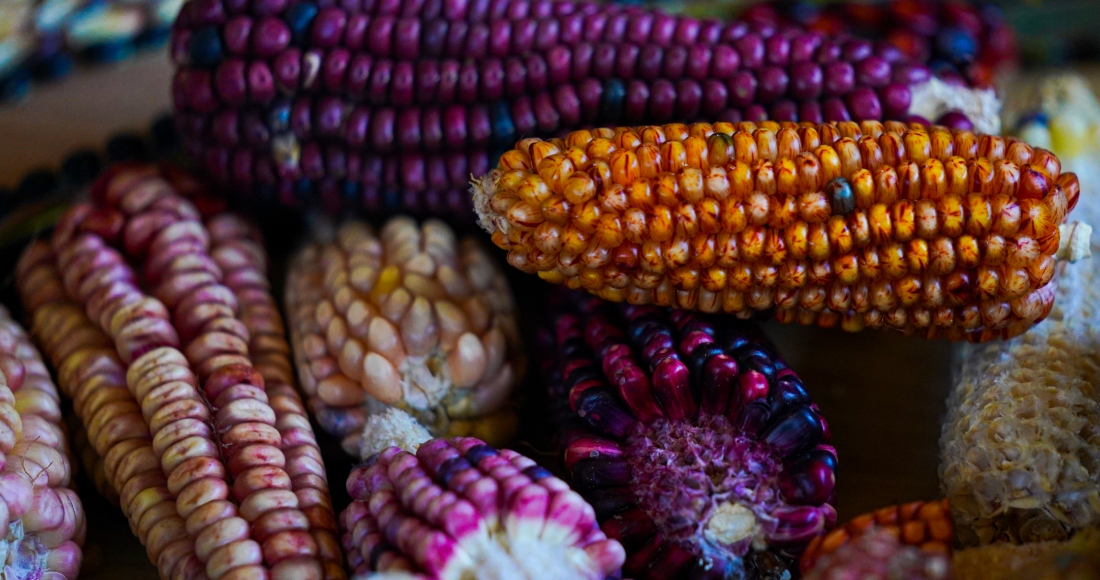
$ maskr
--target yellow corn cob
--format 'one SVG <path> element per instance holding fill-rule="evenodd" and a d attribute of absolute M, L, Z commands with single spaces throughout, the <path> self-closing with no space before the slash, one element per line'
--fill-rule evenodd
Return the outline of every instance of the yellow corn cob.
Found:
<path fill-rule="evenodd" d="M 1001 543 L 955 551 L 952 562 L 953 573 L 956 580 L 1100 580 L 1100 529 L 1084 529 L 1066 542 L 1049 541 L 1020 545 Z"/>
<path fill-rule="evenodd" d="M 951 503 L 959 541 L 965 546 L 1004 540 L 1031 542 L 1062 539 L 1079 528 L 1100 525 L 1100 344 L 1100 264 L 1090 261 L 1065 265 L 1056 280 L 1056 304 L 1046 323 L 1010 342 L 964 347 L 958 352 L 954 386 L 948 402 L 948 416 L 941 435 L 941 483 Z M 1078 211 L 1090 218 L 1100 214 L 1100 181 L 1087 181 Z M 1073 164 L 1095 163 L 1100 149 L 1067 151 Z M 1082 246 L 1089 241 L 1087 231 L 1077 235 Z M 1052 113 L 1049 102 L 1044 98 L 1044 112 Z"/>
<path fill-rule="evenodd" d="M 890 122 L 811 124 L 742 122 L 573 131 L 564 139 L 524 139 L 502 157 L 498 168 L 472 185 L 480 222 L 513 266 L 551 282 L 587 290 L 607 300 L 734 313 L 742 317 L 773 308 L 777 320 L 856 330 L 886 327 L 924 336 L 979 341 L 1018 335 L 1047 315 L 1053 303 L 1051 281 L 1062 236 L 1058 227 L 1075 204 L 1079 188 L 1074 174 L 1062 173 L 1055 155 L 1014 139 Z"/>
<path fill-rule="evenodd" d="M 501 272 L 472 238 L 457 240 L 451 229 L 437 219 L 418 224 L 409 217 L 390 219 L 378 236 L 363 222 L 347 222 L 325 240 L 307 246 L 292 259 L 286 292 L 292 342 L 302 384 L 318 421 L 328 432 L 344 438 L 344 448 L 350 453 L 369 456 L 401 439 L 401 431 L 425 428 L 434 436 L 474 436 L 498 445 L 508 440 L 518 427 L 515 410 L 509 403 L 513 387 L 522 375 L 524 362 L 514 316 L 514 301 Z M 401 414 L 383 413 L 389 405 L 413 415 L 415 422 Z"/>

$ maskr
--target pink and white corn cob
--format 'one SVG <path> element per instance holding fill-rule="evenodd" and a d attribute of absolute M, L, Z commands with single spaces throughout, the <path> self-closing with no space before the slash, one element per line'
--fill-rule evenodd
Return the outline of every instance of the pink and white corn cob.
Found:
<path fill-rule="evenodd" d="M 199 207 L 216 210 L 218 205 L 204 205 L 200 184 L 181 174 L 143 166 L 119 166 L 107 172 L 92 188 L 92 201 L 75 205 L 61 218 L 51 241 L 52 258 L 41 259 L 61 272 L 62 290 L 108 338 L 129 391 L 152 440 L 152 460 L 163 472 L 133 485 L 155 495 L 171 500 L 185 537 L 191 539 L 200 568 L 179 571 L 180 577 L 241 578 L 345 578 L 335 539 L 335 522 L 316 446 L 301 403 L 293 389 L 285 341 L 280 349 L 281 324 L 262 275 L 264 256 L 250 229 L 232 218 L 213 216 L 204 223 Z M 27 265 L 23 293 L 34 296 L 46 275 Z M 199 196 L 195 204 L 180 195 L 182 190 Z M 126 503 L 127 489 L 119 491 Z"/>
<path fill-rule="evenodd" d="M 601 532 L 593 508 L 563 482 L 530 459 L 510 450 L 496 450 L 477 438 L 434 439 L 420 445 L 414 454 L 393 446 L 373 456 L 351 473 L 346 488 L 354 500 L 340 516 L 348 562 L 358 576 L 377 570 L 380 578 L 413 578 L 417 580 L 473 578 L 489 579 L 596 580 L 617 576 L 626 556 L 622 546 Z"/>
<path fill-rule="evenodd" d="M 86 532 L 83 506 L 71 487 L 71 471 L 56 389 L 39 354 L 22 328 L 12 321 L 7 310 L 0 306 L 0 578 L 7 580 L 76 579 L 82 560 L 81 546 Z"/>

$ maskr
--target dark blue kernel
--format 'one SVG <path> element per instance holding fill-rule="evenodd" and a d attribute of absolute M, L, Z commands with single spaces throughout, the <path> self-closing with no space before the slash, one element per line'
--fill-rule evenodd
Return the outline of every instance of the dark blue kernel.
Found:
<path fill-rule="evenodd" d="M 582 338 L 573 337 L 563 342 L 560 354 L 564 357 L 571 357 L 584 354 L 588 354 L 588 349 L 587 345 Z"/>
<path fill-rule="evenodd" d="M 1034 123 L 1045 127 L 1049 125 L 1049 120 L 1046 114 L 1040 110 L 1027 113 L 1021 116 L 1017 122 L 1016 126 L 1018 129 L 1024 127 L 1029 124 Z"/>
<path fill-rule="evenodd" d="M 472 467 L 471 463 L 462 457 L 455 457 L 444 462 L 439 468 L 435 476 L 436 481 L 443 487 L 447 487 L 454 475 L 461 471 Z"/>
<path fill-rule="evenodd" d="M 26 68 L 20 67 L 11 72 L 6 78 L 0 79 L 0 101 L 18 100 L 26 96 L 30 92 L 31 78 L 31 74 Z"/>
<path fill-rule="evenodd" d="M 33 76 L 38 79 L 45 80 L 51 80 L 64 77 L 71 73 L 74 67 L 74 61 L 72 57 L 65 53 L 57 53 L 43 58 L 36 63 L 33 68 Z"/>
<path fill-rule="evenodd" d="M 375 453 L 370 456 L 357 466 L 365 469 L 370 467 L 377 463 L 379 459 L 379 453 Z"/>
<path fill-rule="evenodd" d="M 686 362 L 692 377 L 693 388 L 699 388 L 701 385 L 702 376 L 707 361 L 713 356 L 719 354 L 723 354 L 724 350 L 717 343 L 706 343 L 698 346 L 691 352 Z"/>
<path fill-rule="evenodd" d="M 972 61 L 976 55 L 977 49 L 977 44 L 974 38 L 966 31 L 958 27 L 947 27 L 940 31 L 936 39 L 936 48 L 940 55 L 956 63 L 964 63 Z"/>
<path fill-rule="evenodd" d="M 172 114 L 166 114 L 157 118 L 153 123 L 150 131 L 154 145 L 158 151 L 166 151 L 172 149 L 179 143 L 179 134 Z"/>
<path fill-rule="evenodd" d="M 102 169 L 101 159 L 95 151 L 89 149 L 77 151 L 69 155 L 62 163 L 61 171 L 63 179 L 68 183 L 79 186 L 85 185 L 93 181 Z"/>
<path fill-rule="evenodd" d="M 779 416 L 775 418 L 762 434 L 761 441 L 773 446 L 782 457 L 797 454 L 812 449 L 819 444 L 823 436 L 823 432 L 820 421 L 816 413 L 807 406 L 802 406 L 784 416 Z"/>
<path fill-rule="evenodd" d="M 108 140 L 106 147 L 106 154 L 109 162 L 114 163 L 126 161 L 142 161 L 147 160 L 147 145 L 141 137 L 132 133 L 122 133 L 114 136 Z"/>
<path fill-rule="evenodd" d="M 499 455 L 499 451 L 491 446 L 484 444 L 471 447 L 465 454 L 465 458 L 473 465 L 477 465 L 485 458 Z"/>
<path fill-rule="evenodd" d="M 382 192 L 382 210 L 391 213 L 396 213 L 401 211 L 404 207 L 404 197 L 399 189 L 389 189 Z"/>
<path fill-rule="evenodd" d="M 493 104 L 489 107 L 492 136 L 492 144 L 498 146 L 508 146 L 513 145 L 516 141 L 515 128 L 507 102 L 503 101 L 499 101 Z"/>
<path fill-rule="evenodd" d="M 167 24 L 160 24 L 143 31 L 139 35 L 134 38 L 134 44 L 137 48 L 142 49 L 158 47 L 163 45 L 170 39 L 171 33 L 171 26 Z"/>
<path fill-rule="evenodd" d="M 735 431 L 739 432 L 748 437 L 754 438 L 758 437 L 760 433 L 768 422 L 771 415 L 771 409 L 767 402 L 762 400 L 758 399 L 741 408 L 736 419 L 733 424 Z"/>
<path fill-rule="evenodd" d="M 368 558 L 369 562 L 369 569 L 374 570 L 378 569 L 378 561 L 383 554 L 392 550 L 387 544 L 380 542 L 372 548 Z"/>
<path fill-rule="evenodd" d="M 288 100 L 282 99 L 273 104 L 267 120 L 269 128 L 273 133 L 281 133 L 290 129 L 290 123 L 291 105 Z"/>
<path fill-rule="evenodd" d="M 536 482 L 549 477 L 553 477 L 553 474 L 541 466 L 537 465 L 533 465 L 522 470 L 522 473 L 531 479 L 531 480 Z"/>
<path fill-rule="evenodd" d="M 832 215 L 844 216 L 852 212 L 855 208 L 854 194 L 848 180 L 842 177 L 837 177 L 827 183 L 825 190 L 830 202 L 832 210 Z"/>
<path fill-rule="evenodd" d="M 284 19 L 292 34 L 293 40 L 297 43 L 306 39 L 311 28 L 311 25 L 318 13 L 318 8 L 316 4 L 308 2 L 301 2 L 290 7 L 284 14 Z"/>
<path fill-rule="evenodd" d="M 134 53 L 134 48 L 132 43 L 127 39 L 119 39 L 104 42 L 89 47 L 83 50 L 83 56 L 89 60 L 96 63 L 114 63 L 119 62 L 131 57 Z"/>
<path fill-rule="evenodd" d="M 603 380 L 604 376 L 600 370 L 593 367 L 583 367 L 573 370 L 565 380 L 565 386 L 570 389 L 583 381 L 592 380 Z"/>
<path fill-rule="evenodd" d="M 224 52 L 223 43 L 217 27 L 207 27 L 199 30 L 191 37 L 188 49 L 188 53 L 193 65 L 205 68 L 212 68 L 220 61 Z"/>
<path fill-rule="evenodd" d="M 276 186 L 269 184 L 262 184 L 256 188 L 258 198 L 263 201 L 269 203 L 276 203 L 278 196 Z"/>
<path fill-rule="evenodd" d="M 615 515 L 626 511 L 636 506 L 637 502 L 636 496 L 630 486 L 620 486 L 596 490 L 586 493 L 584 497 L 593 508 L 599 521 L 603 521 Z"/>
<path fill-rule="evenodd" d="M 294 193 L 299 199 L 304 198 L 308 198 L 311 194 L 313 190 L 313 181 L 307 178 L 301 178 L 294 183 Z"/>
<path fill-rule="evenodd" d="M 625 86 L 621 80 L 617 79 L 608 79 L 604 81 L 602 94 L 600 99 L 598 119 L 603 123 L 616 123 L 622 115 L 626 94 Z"/>
<path fill-rule="evenodd" d="M 768 396 L 769 402 L 778 414 L 797 406 L 807 405 L 811 402 L 808 394 L 805 390 L 800 379 L 793 376 L 786 376 L 777 381 L 774 387 L 769 390 Z"/>
<path fill-rule="evenodd" d="M 341 199 L 346 209 L 357 208 L 361 201 L 361 187 L 359 183 L 351 180 L 343 180 L 340 195 Z"/>

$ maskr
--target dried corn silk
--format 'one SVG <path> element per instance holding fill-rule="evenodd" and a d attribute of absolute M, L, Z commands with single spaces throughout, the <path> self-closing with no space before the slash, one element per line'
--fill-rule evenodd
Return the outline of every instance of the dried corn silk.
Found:
<path fill-rule="evenodd" d="M 1055 279 L 1055 305 L 1046 322 L 1012 341 L 960 348 L 955 369 L 955 387 L 948 401 L 948 415 L 941 437 L 941 483 L 951 503 L 959 541 L 966 546 L 998 541 L 1031 542 L 1063 539 L 1075 530 L 1100 524 L 1100 304 L 1100 261 L 1094 259 L 1062 266 L 1062 272 Z M 1087 221 L 1100 213 L 1100 181 L 1083 179 L 1078 211 Z M 1095 167 L 1086 167 L 1099 151 L 1073 151 L 1072 162 L 1096 175 Z M 1082 246 L 1089 233 L 1086 227 L 1074 242 Z M 1100 246 L 1094 237 L 1089 245 L 1094 253 Z M 1043 100 L 1045 109 L 1051 107 L 1049 98 Z"/>

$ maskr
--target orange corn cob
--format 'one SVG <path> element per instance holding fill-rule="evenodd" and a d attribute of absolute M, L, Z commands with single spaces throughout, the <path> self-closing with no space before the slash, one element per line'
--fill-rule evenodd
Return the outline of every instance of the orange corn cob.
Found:
<path fill-rule="evenodd" d="M 896 122 L 846 122 L 822 125 L 767 122 L 705 123 L 575 131 L 562 139 L 525 139 L 503 155 L 498 168 L 472 185 L 480 222 L 515 267 L 555 283 L 585 289 L 607 300 L 749 315 L 773 308 L 777 320 L 853 330 L 886 327 L 923 336 L 981 341 L 1018 335 L 1047 315 L 1053 304 L 1052 279 L 1058 257 L 1076 258 L 1058 227 L 1077 202 L 1079 187 L 1075 174 L 1061 172 L 1057 156 L 1014 139 Z"/>
<path fill-rule="evenodd" d="M 863 535 L 873 528 L 882 529 L 897 537 L 902 544 L 919 547 L 925 551 L 951 555 L 954 538 L 954 531 L 949 512 L 949 500 L 943 500 L 927 502 L 914 502 L 884 508 L 858 516 L 842 526 L 837 527 L 827 534 L 816 538 L 808 545 L 800 560 L 800 569 L 804 574 L 812 570 L 822 556 L 835 552 L 838 548 Z"/>

